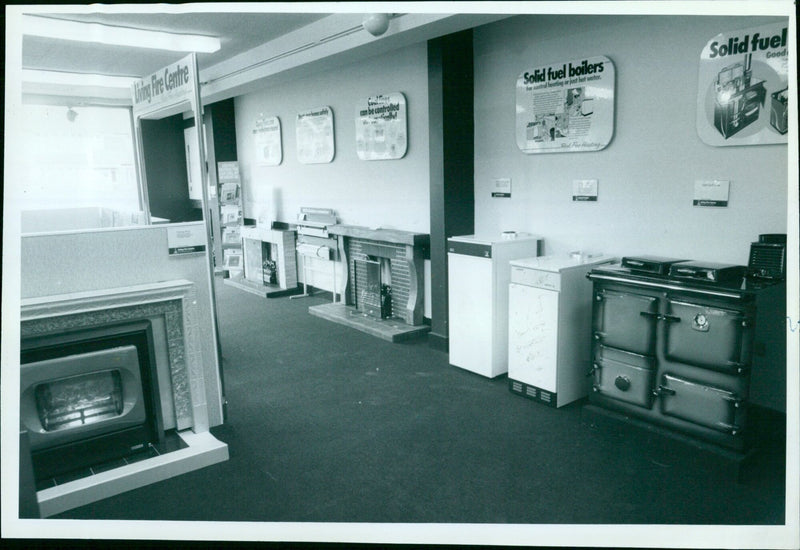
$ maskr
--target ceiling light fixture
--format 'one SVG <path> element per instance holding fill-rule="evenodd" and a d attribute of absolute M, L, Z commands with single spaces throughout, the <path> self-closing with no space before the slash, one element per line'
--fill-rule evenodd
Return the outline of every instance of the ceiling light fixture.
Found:
<path fill-rule="evenodd" d="M 218 51 L 222 46 L 218 38 L 209 36 L 177 34 L 126 27 L 113 26 L 96 23 L 87 23 L 27 15 L 22 16 L 22 33 L 25 35 L 84 42 L 90 42 L 111 45 L 188 52 L 211 53 Z"/>
<path fill-rule="evenodd" d="M 30 69 L 22 69 L 22 81 L 30 83 L 53 84 L 72 86 L 92 86 L 110 88 L 129 88 L 138 78 L 94 74 L 36 70 Z"/>
<path fill-rule="evenodd" d="M 380 36 L 385 33 L 388 29 L 390 21 L 390 17 L 389 14 L 383 13 L 373 13 L 365 16 L 362 23 L 364 29 L 374 36 Z"/>

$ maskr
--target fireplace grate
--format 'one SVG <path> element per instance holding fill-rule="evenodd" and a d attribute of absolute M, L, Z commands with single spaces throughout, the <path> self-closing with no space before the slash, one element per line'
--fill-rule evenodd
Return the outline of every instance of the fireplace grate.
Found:
<path fill-rule="evenodd" d="M 122 385 L 119 371 L 105 371 L 39 384 L 35 389 L 37 409 L 42 426 L 48 432 L 85 425 L 120 416 L 123 410 Z"/>

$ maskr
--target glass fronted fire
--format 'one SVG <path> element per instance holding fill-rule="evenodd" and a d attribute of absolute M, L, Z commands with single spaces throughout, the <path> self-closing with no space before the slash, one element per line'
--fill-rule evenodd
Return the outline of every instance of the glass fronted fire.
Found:
<path fill-rule="evenodd" d="M 20 415 L 21 429 L 27 430 L 36 479 L 50 477 L 135 453 L 162 440 L 163 430 L 151 328 L 149 320 L 24 339 L 21 346 L 21 384 Z"/>

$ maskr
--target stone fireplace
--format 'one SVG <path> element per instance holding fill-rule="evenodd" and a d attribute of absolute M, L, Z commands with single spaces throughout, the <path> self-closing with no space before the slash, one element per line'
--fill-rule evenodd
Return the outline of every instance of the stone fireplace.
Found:
<path fill-rule="evenodd" d="M 358 226 L 336 225 L 328 227 L 329 234 L 338 236 L 340 255 L 346 264 L 347 279 L 343 296 L 343 303 L 326 304 L 309 308 L 310 313 L 363 331 L 391 341 L 398 341 L 425 334 L 430 328 L 423 323 L 424 309 L 424 260 L 429 248 L 429 235 L 391 229 L 372 229 Z"/>
<path fill-rule="evenodd" d="M 227 446 L 209 434 L 209 418 L 206 398 L 201 339 L 198 321 L 196 288 L 186 279 L 121 288 L 26 299 L 21 302 L 21 338 L 26 339 L 143 320 L 149 321 L 153 329 L 153 343 L 164 429 L 174 429 L 187 444 L 186 448 L 171 453 L 61 485 L 39 491 L 38 498 L 42 516 L 47 516 L 149 483 L 228 459 Z"/>

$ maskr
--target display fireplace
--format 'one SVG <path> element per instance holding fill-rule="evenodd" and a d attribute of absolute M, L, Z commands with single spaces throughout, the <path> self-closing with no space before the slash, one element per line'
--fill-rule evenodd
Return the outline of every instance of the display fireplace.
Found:
<path fill-rule="evenodd" d="M 146 320 L 25 338 L 21 342 L 21 366 L 20 425 L 28 434 L 34 471 L 36 479 L 44 479 L 136 453 L 163 440 L 163 424 L 160 403 L 151 323 Z"/>

